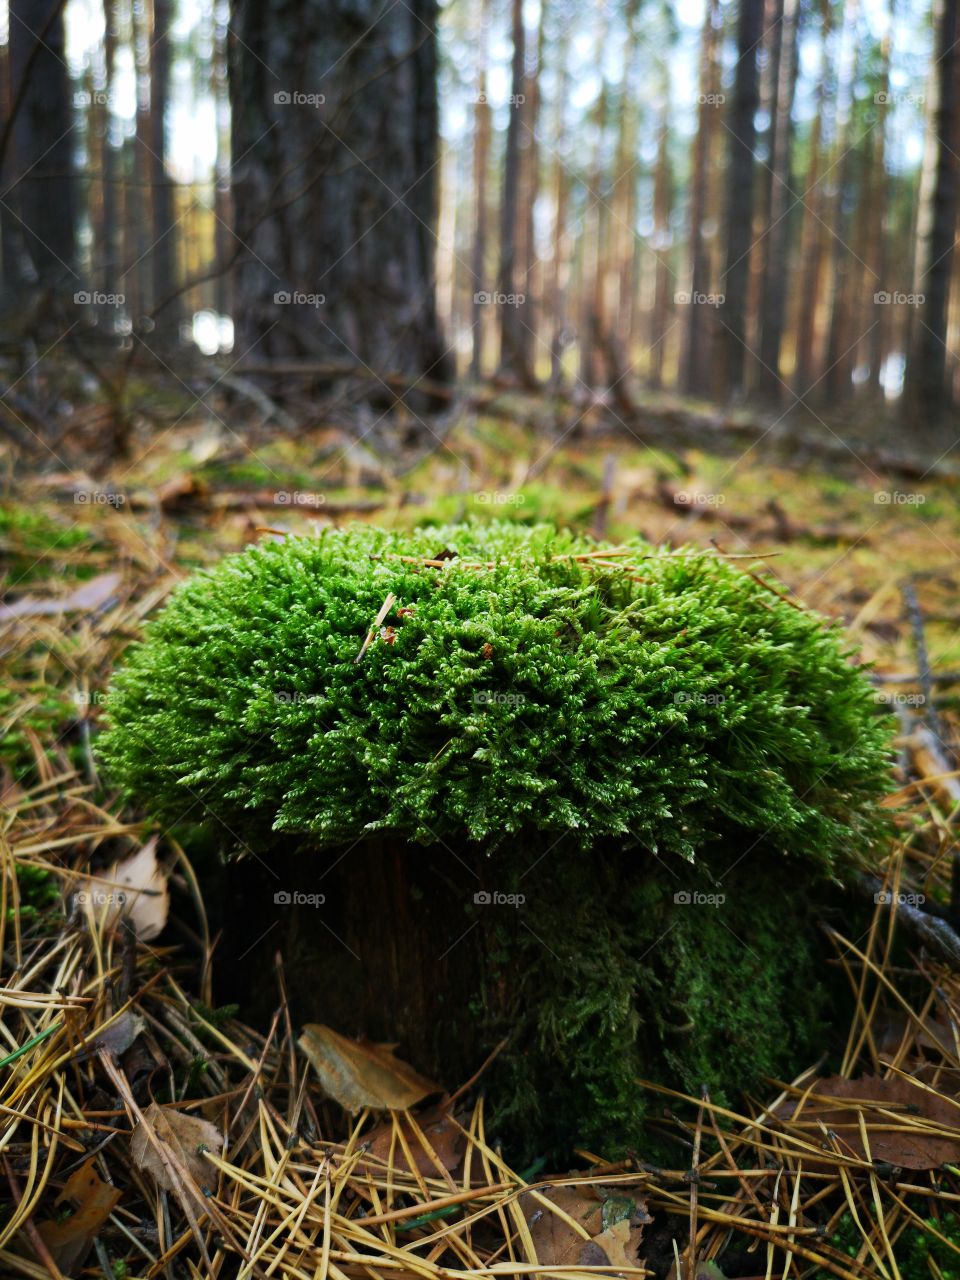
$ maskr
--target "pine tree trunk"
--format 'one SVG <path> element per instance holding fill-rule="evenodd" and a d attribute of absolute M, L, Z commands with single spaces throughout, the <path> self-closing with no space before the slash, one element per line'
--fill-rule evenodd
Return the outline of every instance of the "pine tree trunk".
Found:
<path fill-rule="evenodd" d="M 177 254 L 178 232 L 175 222 L 173 185 L 165 163 L 167 152 L 165 127 L 169 92 L 170 68 L 170 29 L 174 14 L 172 0 L 153 0 L 152 39 L 150 49 L 150 103 L 149 120 L 152 211 L 151 227 L 153 242 L 151 250 L 153 307 L 170 298 L 157 319 L 165 330 L 176 333 L 181 307 L 175 294 L 178 284 Z"/>
<path fill-rule="evenodd" d="M 66 61 L 63 5 L 57 0 L 12 0 L 10 7 L 9 59 L 12 102 L 16 100 L 25 84 L 13 128 L 14 155 L 6 157 L 4 172 L 4 199 L 16 209 L 25 260 L 17 272 L 22 283 L 35 281 L 72 292 L 77 288 L 75 211 L 76 197 L 73 168 L 74 134 L 70 84 Z"/>
<path fill-rule="evenodd" d="M 917 287 L 924 297 L 907 366 L 906 401 L 908 412 L 918 414 L 920 430 L 938 423 L 949 403 L 946 385 L 947 318 L 958 211 L 958 95 L 960 89 L 957 0 L 938 0 L 935 9 L 936 45 L 934 82 L 936 99 L 931 111 L 936 147 L 933 181 L 925 206 L 921 206 L 918 224 L 918 237 L 921 269 Z"/>
<path fill-rule="evenodd" d="M 721 312 L 722 326 L 722 381 L 724 393 L 729 397 L 739 397 L 744 389 L 747 348 L 747 316 L 750 258 L 753 240 L 754 154 L 756 139 L 756 116 L 759 103 L 757 52 L 761 37 L 763 0 L 740 0 L 737 34 L 738 57 L 729 127 L 730 134 L 726 206 L 726 261 L 722 289 L 725 299 Z"/>
<path fill-rule="evenodd" d="M 781 9 L 779 46 L 774 98 L 771 115 L 771 184 L 767 235 L 764 242 L 763 269 L 761 291 L 761 328 L 758 390 L 768 401 L 777 402 L 782 398 L 784 387 L 780 374 L 780 359 L 785 314 L 786 266 L 790 228 L 789 213 L 793 200 L 791 159 L 793 139 L 792 114 L 798 68 L 798 50 L 797 29 L 799 10 L 798 0 L 785 0 Z"/>
<path fill-rule="evenodd" d="M 452 369 L 441 338 L 435 299 L 435 229 L 437 210 L 436 0 L 397 4 L 387 0 L 286 0 L 265 6 L 257 0 L 243 0 L 234 7 L 231 76 L 233 127 L 235 233 L 242 247 L 235 276 L 236 355 L 239 359 L 305 355 L 356 363 L 361 368 L 441 379 Z M 377 408 L 395 406 L 398 395 L 377 381 L 370 398 Z"/>
<path fill-rule="evenodd" d="M 511 74 L 511 91 L 504 163 L 500 231 L 501 236 L 497 312 L 500 330 L 500 369 L 526 385 L 532 383 L 525 286 L 520 273 L 521 255 L 521 134 L 524 116 L 526 35 L 524 25 L 522 0 L 511 0 L 513 50 Z"/>
<path fill-rule="evenodd" d="M 701 38 L 700 95 L 697 130 L 694 139 L 690 201 L 689 249 L 689 305 L 685 320 L 679 379 L 680 388 L 689 394 L 703 396 L 710 391 L 709 341 L 706 308 L 693 303 L 692 298 L 709 293 L 711 281 L 711 257 L 704 235 L 710 197 L 710 175 L 713 159 L 713 147 L 719 113 L 720 75 L 719 55 L 722 20 L 720 0 L 708 0 Z"/>

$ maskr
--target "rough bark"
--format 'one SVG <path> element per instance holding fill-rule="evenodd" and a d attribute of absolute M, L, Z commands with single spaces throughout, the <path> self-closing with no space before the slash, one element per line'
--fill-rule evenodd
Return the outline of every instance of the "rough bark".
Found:
<path fill-rule="evenodd" d="M 20 101 L 13 127 L 13 156 L 8 156 L 4 171 L 5 200 L 16 210 L 23 257 L 18 273 L 22 282 L 36 281 L 67 290 L 76 288 L 75 185 L 73 170 L 74 131 L 70 84 L 65 59 L 63 7 L 59 0 L 11 0 L 9 51 L 12 102 Z"/>
<path fill-rule="evenodd" d="M 754 152 L 756 140 L 756 117 L 759 100 L 757 57 L 762 28 L 763 0 L 740 0 L 737 29 L 737 62 L 732 105 L 728 122 L 729 140 L 726 209 L 726 264 L 723 279 L 724 304 L 722 308 L 722 389 L 727 396 L 736 397 L 743 393 L 747 350 L 747 315 L 750 255 L 753 238 Z"/>
<path fill-rule="evenodd" d="M 719 113 L 720 73 L 719 52 L 722 27 L 722 13 L 719 0 L 708 0 L 701 39 L 700 96 L 697 133 L 694 140 L 690 202 L 689 251 L 689 294 L 692 298 L 710 292 L 710 254 L 704 233 L 708 212 L 713 145 Z M 679 378 L 680 388 L 692 395 L 706 395 L 710 389 L 706 308 L 691 304 L 686 315 Z"/>
<path fill-rule="evenodd" d="M 174 191 L 166 166 L 166 122 L 170 74 L 170 29 L 174 14 L 172 0 L 153 0 L 153 20 L 150 53 L 150 103 L 149 120 L 152 215 L 151 226 L 153 243 L 151 248 L 152 282 L 153 305 L 174 294 L 178 283 L 177 229 L 175 224 Z M 160 320 L 164 327 L 175 331 L 180 316 L 176 297 L 161 311 Z"/>
<path fill-rule="evenodd" d="M 532 382 L 530 362 L 530 333 L 527 318 L 526 287 L 518 269 L 521 261 L 521 231 L 522 213 L 520 205 L 521 165 L 521 133 L 523 126 L 525 90 L 525 58 L 526 36 L 524 25 L 522 0 L 512 0 L 511 13 L 513 51 L 511 73 L 511 98 L 505 150 L 500 228 L 501 237 L 497 312 L 500 324 L 500 368 L 526 385 Z"/>
<path fill-rule="evenodd" d="M 958 167 L 957 154 L 960 113 L 957 100 L 960 62 L 958 51 L 958 0 L 938 0 L 935 9 L 936 44 L 934 76 L 935 98 L 931 111 L 936 141 L 933 183 L 926 203 L 919 212 L 918 238 L 921 268 L 917 285 L 924 298 L 914 333 L 907 369 L 906 396 L 908 411 L 921 415 L 921 428 L 939 420 L 948 404 L 945 377 L 946 361 L 947 317 L 958 207 Z"/>
<path fill-rule="evenodd" d="M 772 105 L 770 158 L 771 178 L 768 223 L 769 229 L 765 238 L 761 292 L 761 328 L 758 390 L 767 400 L 778 401 L 784 389 L 780 374 L 780 355 L 783 337 L 787 282 L 786 261 L 790 226 L 789 215 L 793 201 L 791 162 L 793 137 L 792 114 L 798 66 L 797 45 L 798 0 L 785 0 L 781 7 L 774 100 Z"/>
<path fill-rule="evenodd" d="M 240 358 L 303 355 L 343 358 L 373 369 L 445 378 L 450 364 L 440 335 L 435 298 L 435 223 L 437 208 L 436 0 L 397 4 L 387 0 L 285 0 L 269 5 L 243 0 L 234 8 L 231 51 L 235 232 L 242 246 L 236 274 L 236 353 Z M 382 386 L 380 402 L 390 408 L 396 398 Z"/>

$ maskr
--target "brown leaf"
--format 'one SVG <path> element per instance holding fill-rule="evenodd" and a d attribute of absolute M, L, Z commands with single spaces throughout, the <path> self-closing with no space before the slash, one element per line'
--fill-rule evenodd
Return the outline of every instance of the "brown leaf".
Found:
<path fill-rule="evenodd" d="M 466 1144 L 466 1140 L 462 1130 L 442 1108 L 437 1107 L 416 1116 L 417 1124 L 443 1167 L 452 1173 L 462 1162 Z M 371 1156 L 386 1163 L 390 1158 L 391 1144 L 393 1143 L 393 1166 L 396 1171 L 410 1172 L 409 1164 L 398 1137 L 394 1143 L 394 1121 L 389 1121 L 377 1126 L 364 1137 L 364 1144 Z M 436 1176 L 436 1165 L 419 1140 L 409 1120 L 401 1114 L 395 1117 L 396 1124 L 401 1126 L 415 1166 L 425 1176 Z"/>
<path fill-rule="evenodd" d="M 440 1091 L 441 1086 L 420 1075 L 408 1064 L 395 1057 L 390 1046 L 376 1044 L 366 1040 L 354 1041 L 321 1024 L 306 1024 L 298 1044 L 314 1068 L 324 1091 L 347 1110 L 355 1112 L 367 1107 L 383 1110 L 406 1110 L 429 1095 Z"/>
<path fill-rule="evenodd" d="M 587 1233 L 586 1237 L 561 1216 L 543 1205 L 540 1200 L 526 1193 L 521 1200 L 529 1211 L 527 1220 L 538 1261 L 548 1266 L 617 1266 L 636 1268 L 642 1265 L 638 1256 L 644 1222 L 649 1220 L 643 1199 L 623 1196 L 623 1200 L 634 1199 L 634 1212 L 620 1219 L 604 1229 L 604 1199 L 590 1186 L 568 1187 L 556 1186 L 538 1194 L 554 1205 Z"/>
<path fill-rule="evenodd" d="M 67 612 L 92 612 L 105 605 L 116 592 L 122 580 L 122 574 L 114 572 L 97 576 L 83 583 L 66 596 L 54 599 L 25 596 L 9 604 L 0 605 L 0 622 L 17 618 L 45 615 L 55 615 Z"/>
<path fill-rule="evenodd" d="M 807 1140 L 822 1146 L 824 1139 L 817 1120 L 836 1133 L 840 1152 L 862 1159 L 866 1158 L 857 1112 L 862 1112 L 872 1160 L 911 1170 L 927 1170 L 960 1160 L 960 1105 L 907 1079 L 890 1079 L 868 1076 L 857 1080 L 833 1077 L 817 1082 L 812 1090 L 819 1098 L 806 1100 L 798 1112 L 799 1100 L 791 1100 L 778 1108 L 777 1117 L 791 1126 L 803 1122 L 802 1136 Z M 924 1130 L 924 1122 L 953 1132 L 946 1134 Z"/>
<path fill-rule="evenodd" d="M 100 1179 L 95 1168 L 95 1158 L 91 1157 L 72 1173 L 56 1199 L 55 1204 L 71 1201 L 76 1206 L 70 1216 L 61 1221 L 46 1221 L 38 1225 L 39 1233 L 58 1266 L 69 1274 L 77 1267 L 81 1266 L 94 1238 L 121 1198 L 123 1192 Z"/>
<path fill-rule="evenodd" d="M 219 1130 L 208 1121 L 154 1102 L 143 1112 L 143 1120 L 134 1131 L 131 1140 L 131 1151 L 137 1167 L 147 1171 L 161 1187 L 173 1193 L 182 1204 L 203 1207 L 203 1191 L 216 1182 L 216 1171 L 204 1157 L 206 1148 L 218 1154 L 223 1147 L 223 1138 Z M 169 1150 L 193 1180 L 193 1184 L 185 1179 L 173 1163 L 164 1159 L 144 1130 L 146 1125 L 150 1126 L 160 1143 Z"/>
<path fill-rule="evenodd" d="M 77 904 L 99 928 L 101 921 L 106 929 L 114 928 L 122 919 L 128 920 L 140 941 L 149 941 L 157 937 L 165 926 L 169 913 L 169 891 L 166 876 L 156 859 L 157 836 L 149 839 L 137 853 L 123 861 L 112 864 L 106 871 L 82 881 L 77 892 Z"/>

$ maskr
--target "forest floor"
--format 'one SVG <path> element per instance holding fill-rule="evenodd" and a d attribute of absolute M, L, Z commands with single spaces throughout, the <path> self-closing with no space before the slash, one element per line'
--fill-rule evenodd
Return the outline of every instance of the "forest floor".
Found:
<path fill-rule="evenodd" d="M 581 1274 L 642 1274 L 641 1259 L 659 1276 L 835 1276 L 946 1280 L 960 1274 L 960 965 L 949 963 L 950 938 L 915 934 L 894 954 L 893 920 L 909 920 L 914 893 L 948 904 L 960 786 L 960 479 L 941 474 L 905 481 L 850 451 L 842 465 L 650 449 L 623 434 L 534 434 L 502 418 L 472 414 L 453 424 L 430 452 L 382 456 L 333 429 L 241 439 L 216 416 L 190 419 L 134 443 L 130 458 L 86 470 L 67 456 L 34 473 L 9 463 L 0 494 L 0 855 L 2 859 L 0 1103 L 8 1120 L 1 1151 L 9 1197 L 0 1217 L 0 1271 L 6 1275 L 204 1276 L 225 1275 L 521 1276 L 569 1265 Z M 360 518 L 398 527 L 467 517 L 557 522 L 616 539 L 640 533 L 655 543 L 717 545 L 796 603 L 842 621 L 901 718 L 899 775 L 902 836 L 878 871 L 887 886 L 867 935 L 831 942 L 858 998 L 846 1046 L 828 1044 L 843 1080 L 817 1081 L 817 1064 L 798 1063 L 795 1084 L 771 1084 L 769 1098 L 745 1101 L 741 1115 L 696 1098 L 671 1123 L 679 1139 L 674 1170 L 580 1152 L 580 1173 L 514 1172 L 484 1138 L 482 1101 L 449 1117 L 442 1109 L 372 1132 L 364 1115 L 353 1128 L 320 1095 L 298 1058 L 284 999 L 273 1027 L 254 1029 L 213 1004 L 214 947 L 188 850 L 155 847 L 137 816 L 122 811 L 100 777 L 92 748 L 110 669 L 146 617 L 184 574 L 256 539 Z M 92 854 L 106 862 L 140 848 L 139 889 L 156 918 L 139 935 L 84 927 L 75 902 Z M 157 852 L 172 868 L 173 909 L 163 946 L 148 945 L 167 912 L 154 882 Z M 129 1139 L 163 1085 L 166 1141 Z"/>

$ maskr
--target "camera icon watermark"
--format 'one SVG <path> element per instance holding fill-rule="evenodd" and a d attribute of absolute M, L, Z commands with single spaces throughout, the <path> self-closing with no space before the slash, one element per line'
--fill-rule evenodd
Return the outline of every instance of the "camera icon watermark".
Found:
<path fill-rule="evenodd" d="M 882 890 L 874 894 L 874 904 L 891 906 L 896 905 L 904 905 L 916 907 L 921 907 L 927 900 L 923 893 L 914 893 L 894 892 L 887 890 Z"/>
<path fill-rule="evenodd" d="M 324 494 L 299 491 L 276 491 L 273 497 L 274 505 L 282 505 L 320 507 L 327 501 Z"/>
<path fill-rule="evenodd" d="M 125 305 L 125 293 L 110 293 L 99 291 L 78 290 L 74 293 L 73 298 L 74 304 L 80 306 L 104 306 L 121 307 Z"/>
<path fill-rule="evenodd" d="M 310 306 L 316 309 L 326 304 L 325 294 L 299 291 L 279 290 L 275 292 L 273 300 L 276 305 Z"/>
<path fill-rule="evenodd" d="M 275 92 L 273 98 L 275 105 L 309 106 L 313 108 L 317 108 L 325 104 L 326 100 L 324 93 L 306 93 L 299 91 L 289 91 L 281 90 Z"/>
<path fill-rule="evenodd" d="M 873 497 L 874 505 L 913 506 L 920 506 L 926 503 L 926 494 L 915 492 L 887 491 L 876 491 Z"/>
<path fill-rule="evenodd" d="M 124 506 L 127 500 L 124 494 L 110 491 L 98 490 L 76 490 L 73 496 L 75 505 L 110 506 L 116 508 Z"/>
<path fill-rule="evenodd" d="M 526 301 L 526 295 L 522 293 L 505 293 L 498 291 L 479 290 L 474 293 L 473 298 L 474 304 L 480 306 L 506 306 L 519 307 L 524 305 Z"/>
<path fill-rule="evenodd" d="M 716 893 L 709 894 L 698 891 L 690 891 L 682 890 L 674 893 L 673 898 L 674 905 L 691 906 L 705 906 L 718 907 L 723 905 L 726 900 L 726 894 Z"/>
<path fill-rule="evenodd" d="M 482 906 L 491 905 L 504 905 L 518 908 L 526 902 L 526 896 L 522 894 L 509 894 L 498 891 L 478 891 L 473 896 L 473 904 Z"/>
<path fill-rule="evenodd" d="M 287 890 L 277 890 L 273 896 L 274 904 L 282 906 L 296 906 L 303 905 L 316 908 L 324 905 L 326 901 L 325 895 L 317 893 L 305 893 L 298 890 L 291 891 Z"/>

